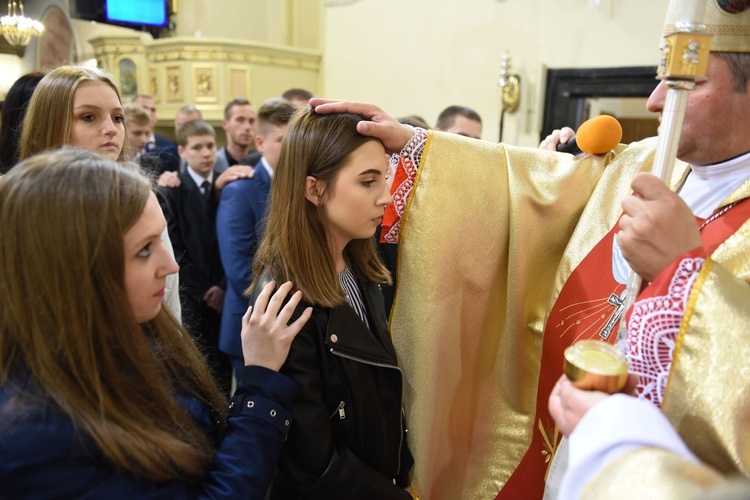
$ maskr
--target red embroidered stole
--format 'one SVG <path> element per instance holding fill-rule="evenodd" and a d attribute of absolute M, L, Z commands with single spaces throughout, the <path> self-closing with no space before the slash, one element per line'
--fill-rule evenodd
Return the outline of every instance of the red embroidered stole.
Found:
<path fill-rule="evenodd" d="M 519 465 L 496 497 L 500 499 L 541 498 L 543 494 L 546 474 L 561 436 L 548 412 L 548 397 L 563 371 L 563 350 L 578 340 L 600 338 L 599 334 L 615 310 L 615 306 L 608 304 L 611 295 L 619 296 L 626 287 L 616 282 L 612 272 L 612 246 L 614 235 L 620 229 L 617 225 L 593 248 L 567 279 L 552 309 L 545 326 L 536 404 L 531 444 Z M 619 321 L 615 321 L 614 329 L 609 337 L 610 342 L 616 338 Z"/>
<path fill-rule="evenodd" d="M 599 334 L 612 316 L 625 285 L 617 283 L 612 273 L 612 245 L 614 236 L 620 229 L 616 226 L 593 248 L 567 279 L 551 311 L 545 326 L 535 414 L 531 444 L 518 466 L 497 496 L 496 499 L 542 498 L 547 471 L 561 436 L 548 411 L 548 398 L 556 382 L 562 374 L 564 350 L 577 340 L 594 339 L 603 340 Z M 710 255 L 750 217 L 750 199 L 745 199 L 707 225 L 702 231 L 705 253 Z M 674 271 L 674 263 L 639 295 L 639 299 L 664 293 Z M 614 324 L 607 341 L 614 344 L 619 326 L 619 319 Z M 662 275 L 668 275 L 665 279 L 661 279 Z"/>

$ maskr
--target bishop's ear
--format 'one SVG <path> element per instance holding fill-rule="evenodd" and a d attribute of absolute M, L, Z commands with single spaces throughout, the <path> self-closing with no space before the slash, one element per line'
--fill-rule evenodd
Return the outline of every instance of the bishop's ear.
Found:
<path fill-rule="evenodd" d="M 305 191 L 305 195 L 306 199 L 316 206 L 321 206 L 321 196 L 323 189 L 323 183 L 316 178 L 312 176 L 307 176 L 306 179 Z"/>

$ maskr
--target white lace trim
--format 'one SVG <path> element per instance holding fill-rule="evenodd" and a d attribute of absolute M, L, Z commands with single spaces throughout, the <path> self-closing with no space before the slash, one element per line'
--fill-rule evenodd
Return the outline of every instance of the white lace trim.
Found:
<path fill-rule="evenodd" d="M 635 303 L 628 327 L 628 340 L 621 347 L 625 348 L 630 366 L 630 372 L 639 376 L 635 395 L 641 399 L 647 400 L 660 407 L 663 400 L 674 354 L 676 340 L 686 308 L 691 289 L 705 262 L 704 258 L 686 258 L 681 260 L 668 288 L 667 295 L 644 299 Z"/>
<path fill-rule="evenodd" d="M 398 243 L 398 235 L 400 228 L 401 222 L 409 196 L 414 186 L 415 179 L 427 139 L 428 133 L 424 128 L 413 127 L 415 133 L 398 155 L 392 155 L 390 162 L 390 168 L 395 170 L 395 166 L 400 162 L 407 176 L 405 180 L 397 186 L 396 190 L 392 194 L 393 204 L 398 216 L 398 220 L 389 230 L 384 237 L 385 241 L 389 243 Z"/>

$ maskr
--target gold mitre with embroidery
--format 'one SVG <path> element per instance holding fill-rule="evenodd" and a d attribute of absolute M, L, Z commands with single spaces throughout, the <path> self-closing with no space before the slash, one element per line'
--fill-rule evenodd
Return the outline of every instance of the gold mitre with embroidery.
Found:
<path fill-rule="evenodd" d="M 706 27 L 706 34 L 712 35 L 711 42 L 711 51 L 724 52 L 750 52 L 750 0 L 708 0 L 706 4 L 705 17 L 703 23 Z M 672 0 L 669 6 L 664 27 L 664 36 L 679 31 L 674 24 L 680 20 L 683 5 L 692 0 Z"/>

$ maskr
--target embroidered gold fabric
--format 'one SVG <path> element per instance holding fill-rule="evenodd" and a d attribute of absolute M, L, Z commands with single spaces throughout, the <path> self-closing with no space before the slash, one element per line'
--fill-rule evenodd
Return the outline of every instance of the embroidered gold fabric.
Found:
<path fill-rule="evenodd" d="M 690 448 L 703 460 L 725 473 L 739 472 L 746 476 L 750 475 L 750 351 L 748 339 L 750 331 L 750 315 L 748 308 L 750 297 L 750 222 L 746 222 L 740 229 L 715 251 L 709 266 L 702 273 L 701 287 L 695 287 L 691 293 L 691 306 L 678 338 L 678 344 L 662 409 Z"/>
<path fill-rule="evenodd" d="M 703 22 L 706 28 L 706 33 L 712 35 L 711 44 L 711 51 L 738 52 L 750 52 L 750 7 L 747 0 L 708 0 L 706 4 L 705 15 Z M 683 4 L 692 0 L 672 0 L 669 4 L 663 31 L 665 35 L 677 31 L 675 23 L 681 19 L 682 15 Z"/>
<path fill-rule="evenodd" d="M 688 306 L 679 335 L 662 409 L 688 446 L 702 461 L 725 475 L 750 477 L 750 365 L 747 361 L 750 356 L 748 303 L 750 298 L 750 220 L 717 248 L 704 267 L 691 292 Z M 689 494 L 705 493 L 707 498 L 723 498 L 714 490 L 706 490 L 707 484 L 701 478 L 716 474 L 686 463 L 681 459 L 664 451 L 645 450 L 626 455 L 611 464 L 588 486 L 586 498 L 626 498 L 621 494 L 626 491 L 630 498 L 640 497 L 632 489 L 635 483 L 647 484 L 652 498 L 687 498 Z M 750 196 L 750 182 L 746 181 L 722 205 Z M 747 482 L 739 481 L 737 486 L 746 494 L 750 489 Z"/>
<path fill-rule="evenodd" d="M 576 161 L 571 155 L 474 141 L 456 135 L 430 132 L 416 183 L 404 216 L 399 249 L 399 284 L 392 317 L 393 338 L 407 382 L 406 401 L 410 445 L 415 455 L 414 483 L 421 496 L 429 499 L 493 498 L 510 476 L 530 443 L 540 364 L 542 334 L 548 310 L 566 278 L 592 247 L 613 227 L 619 217 L 621 200 L 630 193 L 629 183 L 636 172 L 652 164 L 654 143 L 639 143 L 601 157 L 592 156 Z"/>

